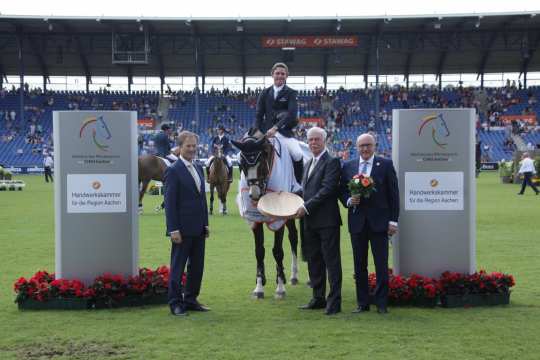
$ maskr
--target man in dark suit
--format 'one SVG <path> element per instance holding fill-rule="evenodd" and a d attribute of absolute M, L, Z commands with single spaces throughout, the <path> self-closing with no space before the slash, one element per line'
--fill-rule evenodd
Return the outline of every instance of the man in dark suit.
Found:
<path fill-rule="evenodd" d="M 214 154 L 215 152 L 217 147 L 221 146 L 223 150 L 224 157 L 224 164 L 226 165 L 228 172 L 228 181 L 231 182 L 233 181 L 233 168 L 228 156 L 233 150 L 230 141 L 229 136 L 225 135 L 226 131 L 223 125 L 219 125 L 217 129 L 217 135 L 212 138 L 210 144 L 210 151 Z M 206 167 L 207 173 L 207 178 L 209 175 L 209 169 L 214 159 L 214 155 L 213 154 L 208 160 Z"/>
<path fill-rule="evenodd" d="M 169 155 L 171 149 L 170 142 L 169 138 L 172 131 L 168 124 L 163 124 L 161 127 L 161 132 L 156 135 L 154 139 L 154 143 L 156 150 L 156 155 L 161 157 L 165 157 Z"/>
<path fill-rule="evenodd" d="M 375 301 L 379 313 L 387 313 L 388 281 L 388 238 L 397 232 L 397 224 L 399 213 L 399 193 L 396 173 L 391 160 L 380 157 L 374 155 L 375 147 L 375 138 L 369 134 L 363 134 L 358 137 L 356 144 L 360 157 L 349 161 L 343 165 L 341 183 L 341 194 L 340 199 L 344 206 L 348 207 L 348 225 L 352 244 L 354 264 L 356 289 L 357 307 L 353 312 L 358 313 L 369 311 L 368 268 L 368 244 L 370 242 L 376 270 L 377 284 L 375 294 Z M 361 198 L 350 194 L 347 185 L 354 175 L 361 173 L 374 179 L 376 191 L 368 198 Z"/>
<path fill-rule="evenodd" d="M 193 162 L 197 149 L 197 135 L 187 131 L 182 131 L 178 137 L 178 145 L 180 149 L 180 159 L 165 171 L 165 208 L 167 231 L 172 243 L 168 297 L 171 313 L 177 316 L 187 315 L 187 310 L 200 311 L 208 311 L 209 309 L 197 301 L 201 286 L 204 265 L 205 239 L 209 236 L 208 215 L 203 172 L 201 167 Z M 181 278 L 188 260 L 187 282 L 185 288 L 182 287 Z"/>
<path fill-rule="evenodd" d="M 269 137 L 276 136 L 280 142 L 287 146 L 293 160 L 295 177 L 300 184 L 303 172 L 303 154 L 298 142 L 294 137 L 293 128 L 298 124 L 297 115 L 297 92 L 286 85 L 286 80 L 289 73 L 287 65 L 283 63 L 275 63 L 271 70 L 274 85 L 263 90 L 258 97 L 256 109 L 256 121 L 254 127 L 264 133 Z"/>
<path fill-rule="evenodd" d="M 326 133 L 322 128 L 314 127 L 307 132 L 308 144 L 313 156 L 304 172 L 302 184 L 303 190 L 304 205 L 297 210 L 296 217 L 303 217 L 304 235 L 302 243 L 302 254 L 307 261 L 310 280 L 313 291 L 313 297 L 309 303 L 300 307 L 302 309 L 314 309 L 325 308 L 325 314 L 332 315 L 341 311 L 341 297 L 342 271 L 340 253 L 340 232 L 341 220 L 338 203 L 340 172 L 340 164 L 339 159 L 331 156 L 325 148 Z M 327 271 L 330 289 L 327 299 L 325 298 L 326 278 Z"/>

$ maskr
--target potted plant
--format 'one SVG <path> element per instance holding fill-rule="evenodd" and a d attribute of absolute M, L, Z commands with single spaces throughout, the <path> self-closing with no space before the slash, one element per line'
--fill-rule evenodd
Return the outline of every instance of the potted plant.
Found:
<path fill-rule="evenodd" d="M 514 162 L 510 161 L 501 160 L 499 163 L 499 175 L 502 183 L 512 183 L 513 167 L 513 163 Z"/>
<path fill-rule="evenodd" d="M 510 294 L 510 288 L 514 286 L 515 282 L 512 275 L 495 272 L 488 274 L 483 270 L 470 275 L 453 272 L 444 272 L 440 279 L 441 293 L 441 306 L 450 308 L 455 307 L 485 306 L 494 305 L 504 305 L 509 304 Z"/>

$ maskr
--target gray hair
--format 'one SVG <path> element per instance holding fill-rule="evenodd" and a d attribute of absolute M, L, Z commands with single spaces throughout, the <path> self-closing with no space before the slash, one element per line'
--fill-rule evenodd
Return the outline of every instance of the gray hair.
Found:
<path fill-rule="evenodd" d="M 185 131 L 180 132 L 177 138 L 177 145 L 180 147 L 182 147 L 182 145 L 185 141 L 186 139 L 194 137 L 198 144 L 199 139 L 198 135 L 192 132 L 184 130 Z"/>
<path fill-rule="evenodd" d="M 323 139 L 323 141 L 326 141 L 327 135 L 326 131 L 320 127 L 314 126 L 309 129 L 307 133 L 307 137 L 309 138 L 310 134 L 316 133 L 321 135 Z"/>

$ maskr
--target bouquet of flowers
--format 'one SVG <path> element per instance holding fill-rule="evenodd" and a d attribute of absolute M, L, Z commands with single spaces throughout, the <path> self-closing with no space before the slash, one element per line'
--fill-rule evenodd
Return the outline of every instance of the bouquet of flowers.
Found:
<path fill-rule="evenodd" d="M 352 197 L 357 196 L 365 198 L 369 198 L 372 193 L 376 191 L 375 184 L 374 180 L 369 176 L 362 174 L 355 174 L 348 184 L 348 188 Z"/>

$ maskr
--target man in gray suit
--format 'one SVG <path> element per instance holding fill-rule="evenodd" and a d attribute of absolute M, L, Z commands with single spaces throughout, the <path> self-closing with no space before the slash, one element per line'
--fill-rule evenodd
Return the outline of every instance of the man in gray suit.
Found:
<path fill-rule="evenodd" d="M 338 204 L 338 195 L 340 176 L 340 160 L 329 154 L 325 146 L 326 132 L 322 128 L 314 127 L 307 132 L 308 142 L 313 158 L 307 165 L 304 171 L 302 183 L 303 191 L 304 205 L 297 210 L 296 217 L 303 217 L 304 231 L 304 237 L 302 243 L 302 253 L 308 264 L 309 275 L 313 291 L 313 297 L 309 303 L 300 307 L 302 309 L 320 309 L 325 308 L 325 315 L 334 315 L 341 311 L 341 296 L 342 274 L 340 251 L 340 233 L 341 219 Z M 327 271 L 330 290 L 326 299 L 326 273 Z"/>

